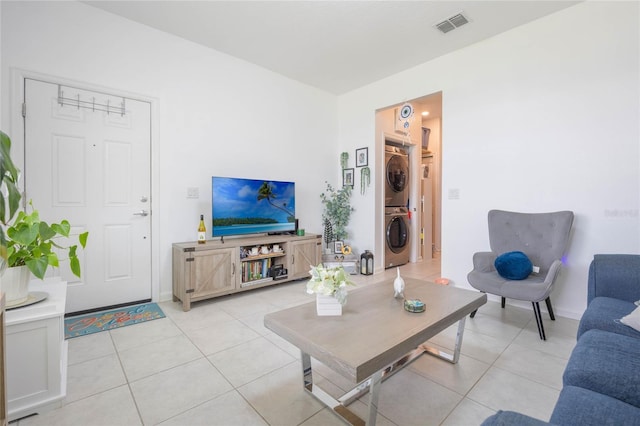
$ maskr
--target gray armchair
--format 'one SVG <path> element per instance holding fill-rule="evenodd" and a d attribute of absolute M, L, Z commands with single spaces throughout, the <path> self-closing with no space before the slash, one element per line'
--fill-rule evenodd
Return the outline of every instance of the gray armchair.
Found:
<path fill-rule="evenodd" d="M 551 320 L 555 320 L 549 296 L 562 263 L 562 258 L 568 243 L 574 215 L 572 211 L 564 211 L 548 213 L 521 213 L 496 210 L 491 210 L 488 214 L 489 237 L 491 252 L 478 252 L 473 255 L 473 269 L 467 276 L 469 284 L 480 291 L 501 296 L 501 304 L 504 309 L 506 298 L 532 302 L 540 338 L 546 341 L 539 303 L 545 301 Z M 493 264 L 499 255 L 512 251 L 520 251 L 526 254 L 533 264 L 540 269 L 538 273 L 533 273 L 523 280 L 509 280 L 499 276 Z M 475 311 L 470 315 L 473 319 Z"/>

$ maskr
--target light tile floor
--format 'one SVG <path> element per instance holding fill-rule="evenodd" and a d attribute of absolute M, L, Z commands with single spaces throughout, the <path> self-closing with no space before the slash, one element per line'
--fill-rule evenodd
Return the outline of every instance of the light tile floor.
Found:
<path fill-rule="evenodd" d="M 263 326 L 263 314 L 315 300 L 304 292 L 304 280 L 193 304 L 190 312 L 183 312 L 178 303 L 166 302 L 160 304 L 167 318 L 69 340 L 69 361 L 67 396 L 61 408 L 14 422 L 14 426 L 57 425 L 306 425 L 343 425 L 341 421 L 302 389 L 299 351 Z M 546 343 L 539 339 L 532 311 L 511 306 L 501 310 L 499 303 L 490 302 L 479 310 L 474 319 L 467 319 L 460 361 L 456 365 L 425 355 L 382 384 L 377 423 L 383 425 L 477 425 L 498 409 L 516 410 L 547 421 L 560 391 L 562 373 L 575 341 L 577 321 L 559 317 L 552 323 L 545 314 Z M 337 397 L 353 386 L 349 382 L 319 363 L 314 364 L 314 376 L 325 390 Z M 401 266 L 402 276 L 433 280 L 441 275 L 438 259 Z M 452 350 L 457 326 L 452 326 L 431 340 L 433 345 Z M 373 276 L 353 276 L 359 286 L 395 277 L 395 268 Z M 357 400 L 350 407 L 364 418 L 367 405 Z"/>

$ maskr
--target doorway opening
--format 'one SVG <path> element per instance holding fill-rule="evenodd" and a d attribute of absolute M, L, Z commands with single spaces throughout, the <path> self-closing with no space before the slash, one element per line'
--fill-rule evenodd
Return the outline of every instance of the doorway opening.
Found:
<path fill-rule="evenodd" d="M 408 262 L 412 263 L 426 260 L 439 262 L 441 253 L 441 221 L 442 131 L 442 92 L 438 92 L 381 109 L 376 112 L 376 151 L 379 157 L 376 186 L 382 189 L 376 200 L 376 221 L 377 227 L 376 250 L 380 253 L 389 253 L 382 262 L 385 267 L 396 266 L 397 260 L 391 247 L 387 249 L 389 239 L 388 230 L 395 232 L 396 228 L 389 227 L 388 213 L 391 207 L 406 209 L 408 214 L 407 227 L 408 234 L 403 239 L 409 247 Z M 386 170 L 392 167 L 390 151 L 407 154 L 407 168 L 408 184 L 401 203 L 396 197 L 389 196 L 387 187 L 394 187 L 387 180 L 397 181 L 398 170 Z M 387 205 L 392 198 L 395 202 L 394 206 Z M 408 117 L 406 111 L 411 111 Z M 394 158 L 396 166 L 398 160 Z"/>

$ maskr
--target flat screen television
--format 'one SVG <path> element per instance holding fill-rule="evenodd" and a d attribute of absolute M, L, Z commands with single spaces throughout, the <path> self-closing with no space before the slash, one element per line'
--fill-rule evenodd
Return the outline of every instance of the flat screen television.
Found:
<path fill-rule="evenodd" d="M 263 233 L 272 234 L 295 232 L 295 182 L 222 177 L 214 177 L 212 179 L 212 237 Z"/>

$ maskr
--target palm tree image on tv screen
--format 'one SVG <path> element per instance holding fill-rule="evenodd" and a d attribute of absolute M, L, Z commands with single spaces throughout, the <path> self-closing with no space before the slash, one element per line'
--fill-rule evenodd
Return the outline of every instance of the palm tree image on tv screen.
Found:
<path fill-rule="evenodd" d="M 212 233 L 213 237 L 220 236 L 239 235 L 263 233 L 289 233 L 295 230 L 295 182 L 221 177 L 212 177 Z"/>

